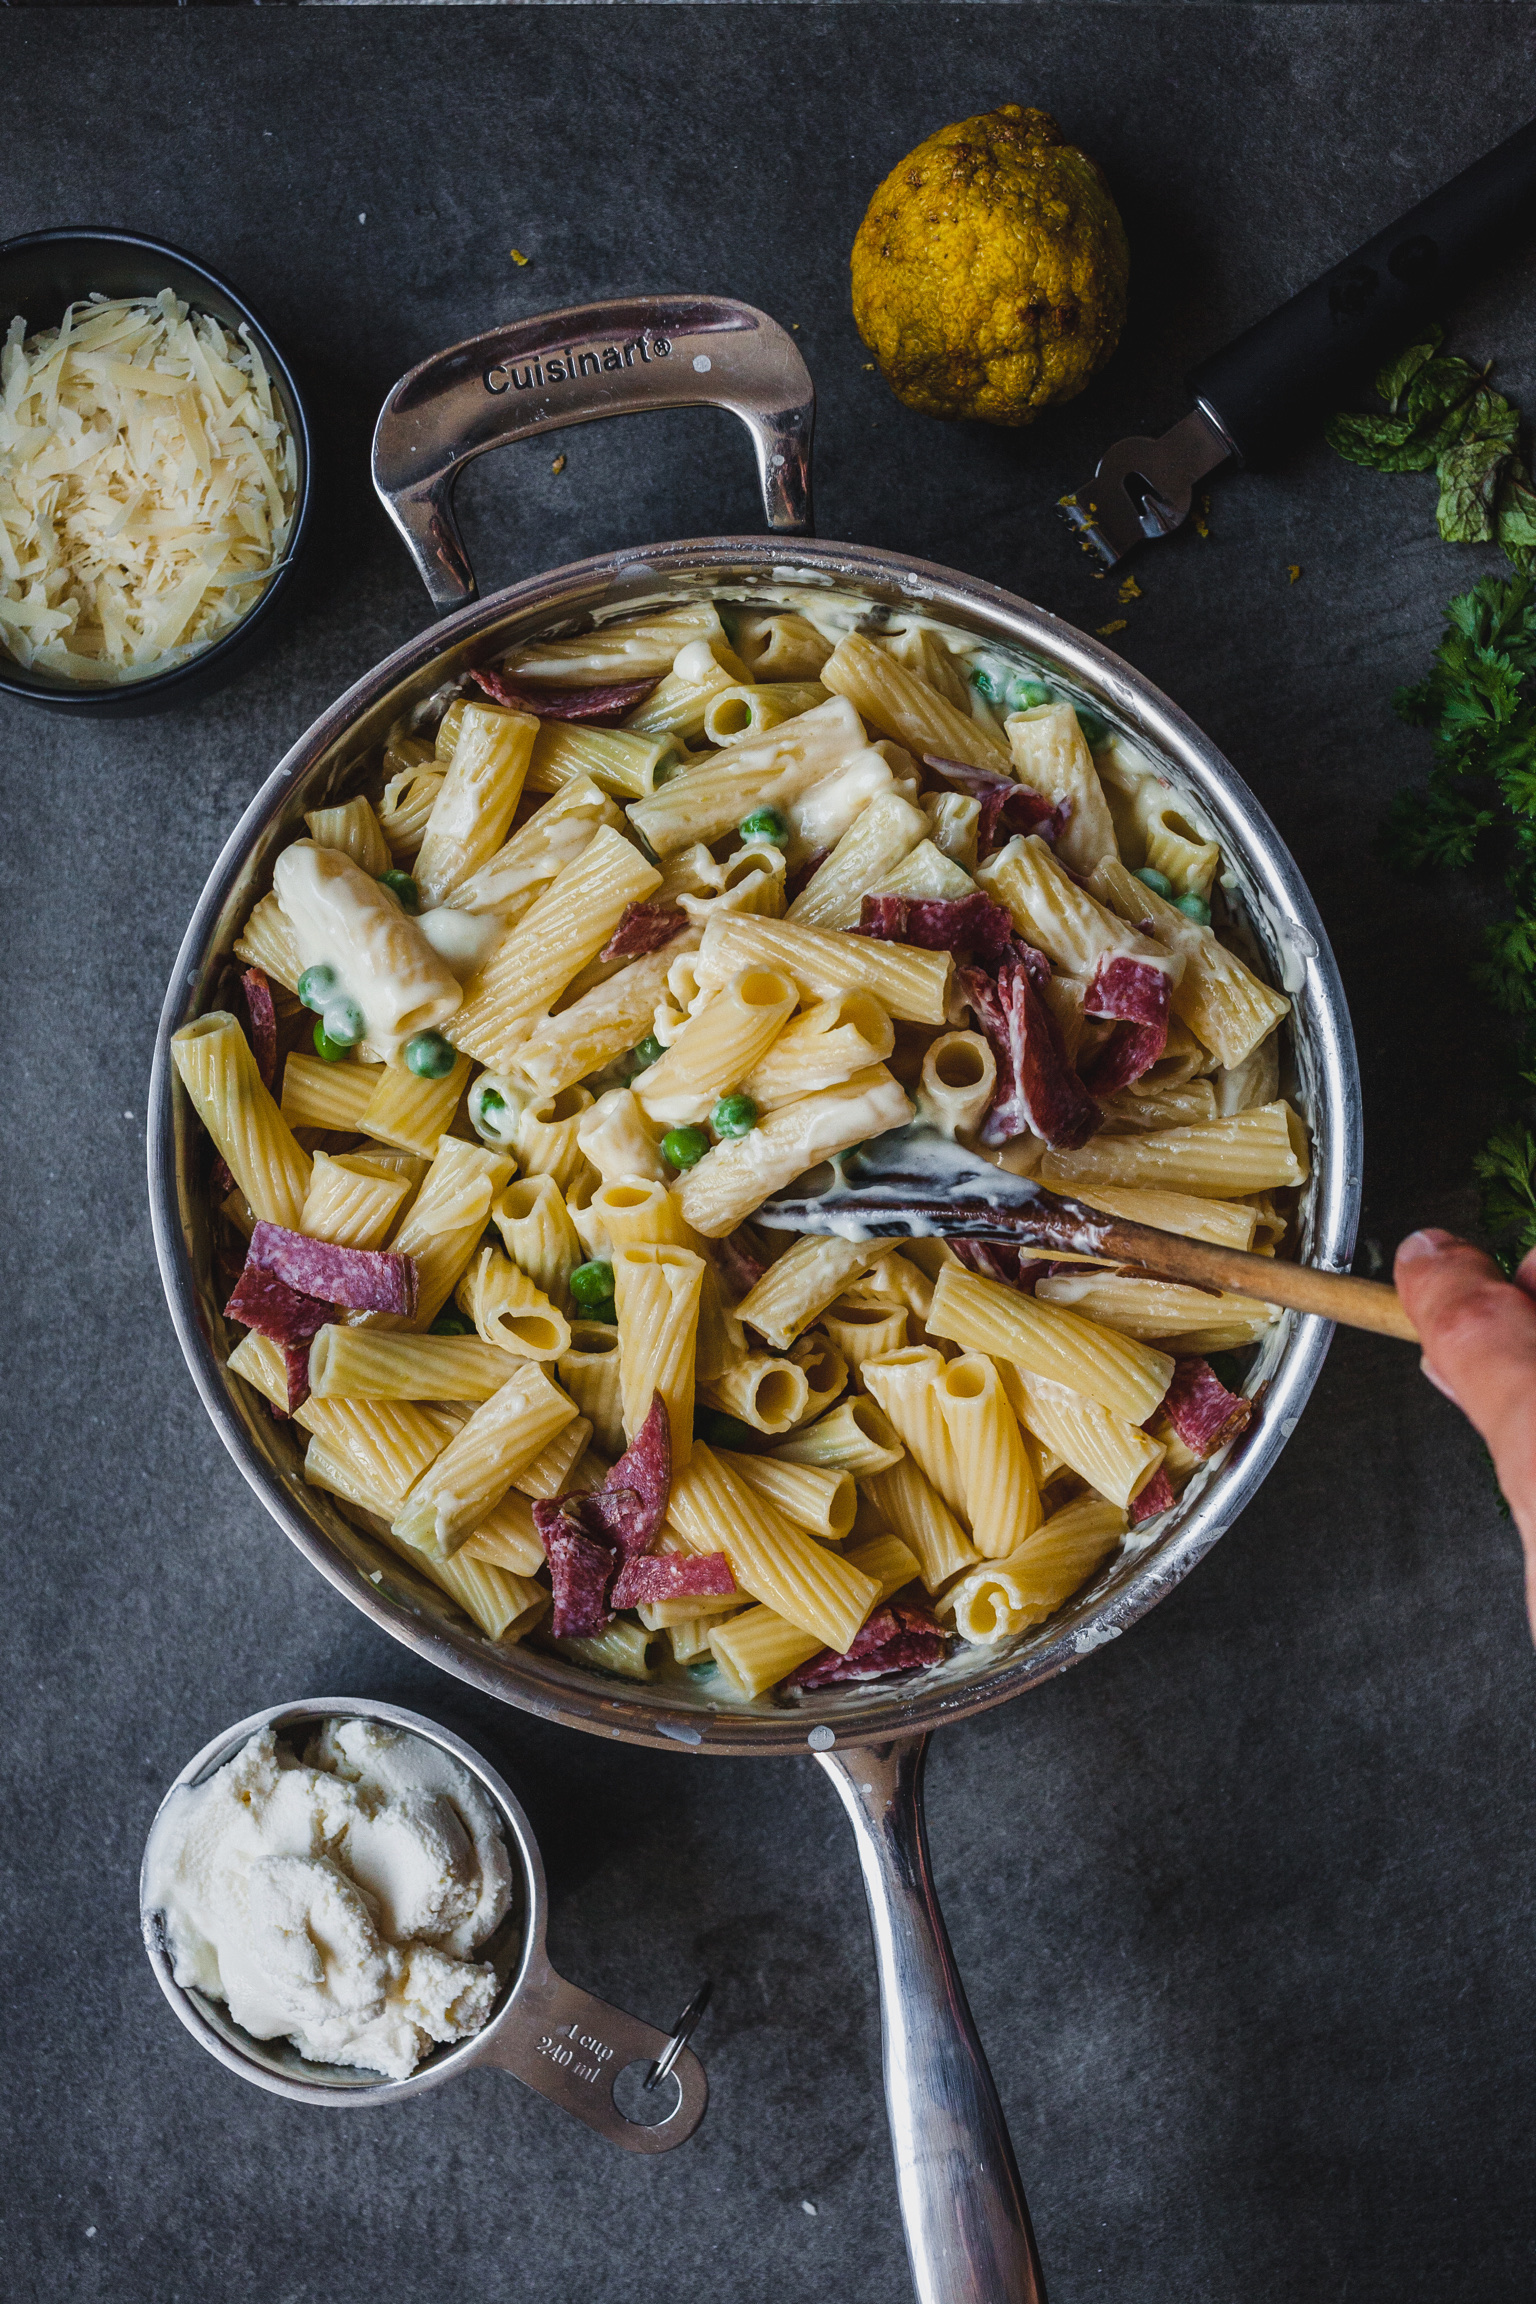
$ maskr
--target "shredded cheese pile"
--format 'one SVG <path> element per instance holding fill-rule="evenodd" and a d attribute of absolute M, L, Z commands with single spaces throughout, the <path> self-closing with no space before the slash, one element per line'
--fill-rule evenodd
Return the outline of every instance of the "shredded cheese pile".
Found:
<path fill-rule="evenodd" d="M 92 299 L 67 309 L 61 327 L 24 340 L 24 321 L 14 319 L 0 355 L 0 645 L 23 665 L 83 683 L 129 682 L 162 671 L 206 648 L 254 607 L 287 547 L 297 494 L 297 452 L 260 355 L 243 326 L 237 340 L 208 315 L 193 315 L 167 288 L 154 301 Z"/>

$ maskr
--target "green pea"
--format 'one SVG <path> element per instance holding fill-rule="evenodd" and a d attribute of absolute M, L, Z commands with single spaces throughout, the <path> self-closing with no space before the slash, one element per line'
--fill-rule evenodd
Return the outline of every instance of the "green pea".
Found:
<path fill-rule="evenodd" d="M 1075 709 L 1078 724 L 1085 741 L 1091 750 L 1099 749 L 1108 741 L 1110 733 L 1109 724 L 1099 713 L 1078 705 Z"/>
<path fill-rule="evenodd" d="M 711 1148 L 709 1137 L 703 1129 L 695 1126 L 686 1126 L 668 1130 L 662 1137 L 660 1148 L 664 1157 L 674 1169 L 688 1170 L 701 1161 Z"/>
<path fill-rule="evenodd" d="M 456 1061 L 456 1052 L 444 1036 L 437 1031 L 427 1031 L 414 1036 L 406 1042 L 403 1053 L 407 1068 L 420 1078 L 437 1079 L 445 1077 L 451 1072 Z"/>
<path fill-rule="evenodd" d="M 699 1681 L 707 1680 L 717 1675 L 719 1668 L 713 1656 L 694 1660 L 684 1667 L 689 1678 Z"/>
<path fill-rule="evenodd" d="M 1134 876 L 1141 880 L 1154 893 L 1165 900 L 1172 900 L 1174 893 L 1173 884 L 1165 874 L 1149 866 L 1138 869 Z"/>
<path fill-rule="evenodd" d="M 363 1015 L 357 1003 L 344 997 L 328 1004 L 324 1011 L 322 1021 L 327 1038 L 334 1043 L 346 1047 L 353 1047 L 364 1037 L 365 1027 Z"/>
<path fill-rule="evenodd" d="M 653 1032 L 647 1035 L 632 1051 L 630 1060 L 632 1077 L 656 1063 L 664 1052 L 662 1044 Z"/>
<path fill-rule="evenodd" d="M 332 1039 L 327 1033 L 323 1019 L 317 1018 L 313 1030 L 313 1044 L 317 1054 L 326 1062 L 338 1062 L 350 1054 L 352 1044 Z"/>
<path fill-rule="evenodd" d="M 1001 700 L 998 683 L 992 673 L 982 666 L 976 666 L 971 669 L 969 676 L 971 685 L 986 699 L 993 702 Z"/>
<path fill-rule="evenodd" d="M 659 789 L 678 775 L 682 773 L 685 765 L 674 752 L 658 761 L 653 772 L 653 789 Z"/>
<path fill-rule="evenodd" d="M 492 1076 L 482 1073 L 471 1092 L 469 1103 L 469 1119 L 481 1140 L 497 1149 L 509 1144 L 516 1117 L 516 1110 L 502 1090 L 492 1084 Z"/>
<path fill-rule="evenodd" d="M 320 1013 L 334 999 L 339 988 L 339 980 L 335 969 L 326 965 L 317 965 L 303 970 L 298 983 L 298 993 L 303 1005 Z"/>
<path fill-rule="evenodd" d="M 578 1266 L 570 1273 L 569 1284 L 571 1294 L 579 1310 L 587 1317 L 595 1316 L 592 1308 L 613 1300 L 613 1268 L 611 1262 L 593 1259 Z"/>
<path fill-rule="evenodd" d="M 428 1333 L 435 1336 L 463 1336 L 476 1334 L 474 1322 L 455 1305 L 451 1303 L 443 1308 L 431 1324 Z"/>
<path fill-rule="evenodd" d="M 738 824 L 738 834 L 746 842 L 764 842 L 783 847 L 789 839 L 789 828 L 786 820 L 777 809 L 765 807 L 753 811 Z"/>
<path fill-rule="evenodd" d="M 1211 911 L 1208 902 L 1197 894 L 1190 893 L 1176 898 L 1176 908 L 1199 925 L 1208 926 L 1211 920 Z"/>
<path fill-rule="evenodd" d="M 1041 681 L 1034 679 L 1017 679 L 1011 684 L 1008 694 L 1008 703 L 1016 710 L 1035 708 L 1049 704 L 1052 700 L 1052 691 Z"/>
<path fill-rule="evenodd" d="M 407 912 L 414 914 L 420 911 L 420 892 L 416 879 L 411 875 L 396 868 L 381 874 L 381 885 L 390 889 Z"/>
<path fill-rule="evenodd" d="M 754 1100 L 744 1093 L 735 1093 L 720 1098 L 712 1110 L 711 1121 L 717 1135 L 724 1138 L 743 1137 L 757 1127 L 758 1109 Z"/>

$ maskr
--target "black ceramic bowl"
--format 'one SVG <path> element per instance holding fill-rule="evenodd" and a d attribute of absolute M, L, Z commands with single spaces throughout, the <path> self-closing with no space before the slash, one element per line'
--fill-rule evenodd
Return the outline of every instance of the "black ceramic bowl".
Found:
<path fill-rule="evenodd" d="M 155 295 L 168 286 L 189 305 L 234 330 L 244 324 L 262 355 L 296 446 L 297 488 L 294 519 L 284 563 L 240 622 L 198 654 L 162 673 L 114 685 L 79 684 L 24 667 L 0 649 L 0 691 L 35 704 L 85 715 L 143 714 L 209 691 L 241 671 L 272 636 L 308 531 L 312 499 L 312 454 L 306 410 L 288 365 L 261 322 L 230 285 L 183 251 L 149 238 L 121 231 L 69 227 L 35 232 L 0 243 L 0 337 L 15 314 L 24 317 L 28 334 L 58 325 L 67 306 L 96 292 L 112 298 Z"/>

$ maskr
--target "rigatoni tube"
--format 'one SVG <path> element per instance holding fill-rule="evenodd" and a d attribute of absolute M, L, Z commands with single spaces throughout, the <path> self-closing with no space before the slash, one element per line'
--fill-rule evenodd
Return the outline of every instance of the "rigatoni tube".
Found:
<path fill-rule="evenodd" d="M 258 1219 L 297 1230 L 309 1188 L 311 1164 L 262 1081 L 252 1049 L 233 1014 L 215 1010 L 179 1030 L 172 1039 L 172 1055 L 187 1095 Z"/>
<path fill-rule="evenodd" d="M 613 1258 L 614 1294 L 618 1325 L 624 1432 L 633 1441 L 659 1392 L 667 1406 L 674 1478 L 687 1466 L 692 1445 L 697 1330 L 704 1258 L 686 1249 L 657 1244 L 630 1246 L 616 1251 Z"/>
<path fill-rule="evenodd" d="M 1093 1498 L 1069 1506 L 1046 1522 L 1027 1542 L 1002 1559 L 990 1562 L 961 1578 L 939 1602 L 940 1613 L 951 1617 L 956 1631 L 967 1641 L 983 1643 L 1005 1638 L 1045 1619 L 1071 1597 L 1117 1547 L 1125 1531 L 1126 1515 L 1115 1506 Z"/>
<path fill-rule="evenodd" d="M 1015 1289 L 971 1273 L 954 1264 L 940 1271 L 927 1321 L 931 1333 L 955 1341 L 968 1350 L 1006 1357 L 1028 1373 L 1066 1386 L 1137 1424 L 1155 1412 L 1173 1375 L 1172 1358 L 1061 1307 L 1038 1302 Z"/>
<path fill-rule="evenodd" d="M 939 1384 L 939 1403 L 965 1479 L 967 1513 L 973 1542 L 983 1557 L 1004 1557 L 1035 1531 L 1041 1520 L 1040 1499 L 1022 1432 L 991 1361 L 983 1354 L 967 1354 L 948 1363 Z"/>
<path fill-rule="evenodd" d="M 413 1488 L 392 1528 L 401 1540 L 438 1557 L 449 1557 L 507 1492 L 516 1473 L 534 1460 L 576 1412 L 573 1402 L 545 1375 L 540 1364 L 529 1361 L 518 1366 L 505 1384 L 480 1407 Z"/>

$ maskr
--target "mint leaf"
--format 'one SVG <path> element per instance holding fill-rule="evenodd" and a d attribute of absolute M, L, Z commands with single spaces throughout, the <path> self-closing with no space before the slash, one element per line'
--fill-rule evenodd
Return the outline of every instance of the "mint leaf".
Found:
<path fill-rule="evenodd" d="M 1396 416 L 1338 415 L 1330 421 L 1324 433 L 1330 447 L 1347 460 L 1377 471 L 1396 472 L 1428 470 L 1434 462 L 1434 453 L 1416 440 L 1414 426 L 1408 419 Z"/>
<path fill-rule="evenodd" d="M 1536 493 L 1523 460 L 1513 455 L 1505 466 L 1495 514 L 1497 540 L 1511 558 L 1536 551 Z"/>
<path fill-rule="evenodd" d="M 1441 492 L 1436 514 L 1441 536 L 1452 542 L 1491 542 L 1497 538 L 1496 515 L 1507 464 L 1518 448 L 1519 414 L 1503 396 L 1480 384 L 1463 413 L 1459 436 L 1436 460 Z"/>
<path fill-rule="evenodd" d="M 1433 323 L 1425 340 L 1409 347 L 1380 371 L 1375 380 L 1374 389 L 1396 415 L 1402 397 L 1408 386 L 1439 350 L 1444 341 L 1445 331 L 1441 324 Z"/>
<path fill-rule="evenodd" d="M 1536 572 L 1536 487 L 1519 452 L 1519 410 L 1486 382 L 1486 374 L 1460 355 L 1443 352 L 1444 329 L 1437 323 L 1378 372 L 1374 386 L 1389 410 L 1387 414 L 1340 413 L 1327 424 L 1325 436 L 1338 455 L 1365 468 L 1396 473 L 1436 470 L 1439 487 L 1436 515 L 1441 537 L 1450 542 L 1497 542 L 1522 577 Z M 1416 720 L 1434 709 L 1432 698 L 1417 699 L 1399 698 L 1398 709 Z M 1529 649 L 1534 636 L 1525 632 L 1522 644 Z"/>
<path fill-rule="evenodd" d="M 1433 425 L 1452 414 L 1469 400 L 1482 382 L 1479 371 L 1459 355 L 1445 355 L 1434 358 L 1419 368 L 1402 396 L 1401 412 L 1417 425 Z"/>

